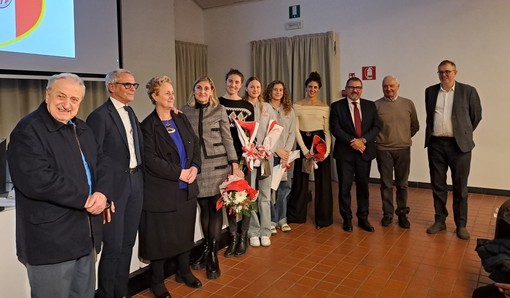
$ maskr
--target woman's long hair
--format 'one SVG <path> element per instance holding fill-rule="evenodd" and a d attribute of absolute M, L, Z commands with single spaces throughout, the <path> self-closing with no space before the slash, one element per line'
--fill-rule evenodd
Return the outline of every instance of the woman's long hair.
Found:
<path fill-rule="evenodd" d="M 269 103 L 271 102 L 271 94 L 273 89 L 275 85 L 280 84 L 283 86 L 283 96 L 281 100 L 281 104 L 285 115 L 288 115 L 292 109 L 292 100 L 289 96 L 288 91 L 285 85 L 282 81 L 278 80 L 275 80 L 268 84 L 263 94 L 264 100 Z"/>

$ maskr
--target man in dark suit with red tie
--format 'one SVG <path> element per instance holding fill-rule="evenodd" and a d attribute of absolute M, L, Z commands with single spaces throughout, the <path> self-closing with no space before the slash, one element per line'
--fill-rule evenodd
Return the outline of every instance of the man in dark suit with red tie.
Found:
<path fill-rule="evenodd" d="M 110 94 L 109 99 L 88 116 L 87 123 L 93 130 L 97 141 L 102 150 L 111 160 L 111 174 L 114 179 L 114 192 L 111 199 L 114 203 L 115 209 L 111 224 L 104 228 L 103 249 L 98 271 L 98 289 L 96 297 L 103 298 L 123 297 L 128 296 L 128 283 L 131 257 L 141 214 L 143 198 L 143 177 L 141 167 L 142 163 L 143 139 L 139 123 L 132 109 L 128 104 L 134 100 L 135 92 L 139 85 L 130 71 L 122 69 L 118 69 L 107 74 L 105 80 L 106 87 Z"/>
<path fill-rule="evenodd" d="M 473 133 L 482 118 L 482 110 L 479 95 L 474 87 L 454 81 L 457 73 L 455 62 L 444 60 L 438 65 L 438 72 L 440 83 L 427 88 L 425 92 L 426 114 L 426 130 L 425 147 L 427 147 L 432 190 L 434 199 L 435 221 L 433 225 L 427 229 L 427 233 L 434 234 L 447 229 L 445 222 L 448 212 L 446 207 L 447 197 L 447 172 L 450 167 L 452 177 L 453 189 L 453 203 L 454 219 L 456 226 L 456 234 L 461 239 L 468 240 L 470 236 L 466 228 L 468 207 L 467 206 L 468 192 L 467 183 L 470 170 L 471 152 L 475 145 L 473 139 Z"/>
<path fill-rule="evenodd" d="M 339 184 L 339 203 L 340 213 L 343 219 L 343 229 L 348 232 L 352 232 L 351 190 L 352 182 L 356 181 L 356 191 L 358 227 L 372 233 L 374 229 L 368 220 L 369 208 L 369 179 L 371 163 L 376 156 L 375 140 L 380 130 L 380 123 L 374 102 L 361 98 L 363 86 L 362 81 L 356 77 L 348 79 L 346 86 L 347 97 L 331 104 L 330 129 L 336 139 L 333 154 L 336 161 Z"/>

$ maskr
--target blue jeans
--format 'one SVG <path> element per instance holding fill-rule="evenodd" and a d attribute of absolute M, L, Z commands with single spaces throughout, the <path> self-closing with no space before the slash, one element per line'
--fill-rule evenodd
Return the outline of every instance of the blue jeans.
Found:
<path fill-rule="evenodd" d="M 276 199 L 271 201 L 271 226 L 280 226 L 287 223 L 287 202 L 290 192 L 291 192 L 292 170 L 287 170 L 287 181 L 281 181 L 277 191 L 272 191 L 272 196 Z M 279 157 L 274 157 L 274 164 L 277 165 L 281 162 Z"/>
<path fill-rule="evenodd" d="M 250 178 L 250 185 L 254 188 L 258 189 L 259 193 L 257 200 L 258 208 L 257 212 L 253 211 L 251 212 L 250 223 L 248 233 L 249 237 L 271 237 L 271 212 L 270 208 L 271 202 L 271 176 L 261 177 L 260 174 L 261 169 L 257 167 L 253 169 Z"/>

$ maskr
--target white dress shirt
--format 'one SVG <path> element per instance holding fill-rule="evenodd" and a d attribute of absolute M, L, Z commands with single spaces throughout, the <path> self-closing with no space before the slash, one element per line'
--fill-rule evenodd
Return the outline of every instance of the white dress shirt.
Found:
<path fill-rule="evenodd" d="M 137 168 L 138 164 L 136 157 L 134 140 L 133 129 L 129 117 L 128 113 L 124 108 L 126 105 L 115 99 L 111 97 L 110 98 L 120 117 L 124 126 L 126 132 L 129 151 L 130 153 L 130 163 L 129 168 Z"/>

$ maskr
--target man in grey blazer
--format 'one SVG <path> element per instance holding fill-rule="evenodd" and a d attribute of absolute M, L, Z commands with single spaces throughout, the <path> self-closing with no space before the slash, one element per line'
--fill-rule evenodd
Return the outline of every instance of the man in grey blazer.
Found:
<path fill-rule="evenodd" d="M 446 207 L 447 197 L 447 171 L 450 167 L 453 186 L 453 202 L 454 220 L 457 227 L 456 234 L 461 239 L 467 240 L 470 236 L 466 228 L 468 207 L 467 206 L 468 192 L 467 183 L 470 170 L 471 152 L 475 145 L 473 139 L 473 133 L 482 118 L 482 110 L 479 95 L 474 87 L 454 81 L 457 73 L 455 62 L 444 60 L 438 65 L 438 72 L 440 83 L 429 87 L 425 91 L 426 113 L 426 124 L 425 147 L 427 148 L 435 212 L 435 223 L 427 229 L 427 233 L 434 234 L 447 229 L 445 222 L 448 212 Z"/>

